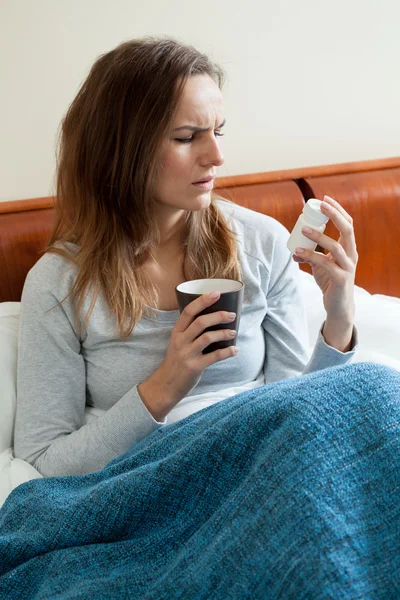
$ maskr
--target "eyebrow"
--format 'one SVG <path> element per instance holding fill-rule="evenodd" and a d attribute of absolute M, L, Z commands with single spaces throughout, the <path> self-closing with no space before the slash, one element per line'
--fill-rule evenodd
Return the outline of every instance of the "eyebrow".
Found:
<path fill-rule="evenodd" d="M 185 129 L 189 130 L 193 132 L 202 132 L 207 131 L 211 128 L 202 128 L 194 126 L 189 125 L 185 125 L 177 128 L 173 130 L 174 132 L 177 131 Z M 224 126 L 226 122 L 226 119 L 224 119 L 224 121 L 216 128 L 220 128 Z"/>

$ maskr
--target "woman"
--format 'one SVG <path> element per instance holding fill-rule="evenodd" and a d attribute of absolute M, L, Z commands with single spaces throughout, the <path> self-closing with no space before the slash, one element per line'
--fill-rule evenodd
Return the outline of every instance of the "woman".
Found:
<path fill-rule="evenodd" d="M 338 242 L 313 230 L 304 234 L 329 252 L 325 255 L 300 248 L 292 258 L 286 247 L 288 231 L 275 220 L 218 198 L 211 193 L 217 168 L 224 163 L 220 142 L 225 121 L 222 94 L 223 72 L 193 48 L 169 39 L 148 38 L 124 43 L 97 60 L 63 121 L 57 176 L 57 222 L 46 253 L 30 272 L 23 291 L 20 330 L 15 452 L 49 478 L 18 487 L 10 497 L 20 501 L 20 515 L 27 496 L 40 494 L 39 523 L 54 515 L 35 541 L 37 522 L 24 525 L 28 539 L 14 541 L 10 524 L 5 572 L 18 567 L 27 586 L 26 562 L 34 559 L 41 568 L 32 575 L 42 597 L 66 590 L 75 598 L 84 579 L 86 596 L 106 597 L 237 598 L 298 597 L 306 589 L 316 591 L 337 564 L 328 557 L 315 569 L 315 556 L 308 555 L 311 574 L 293 585 L 293 564 L 276 563 L 258 551 L 278 533 L 283 535 L 295 516 L 319 512 L 320 502 L 310 502 L 306 492 L 318 496 L 328 456 L 334 475 L 341 449 L 353 448 L 342 428 L 379 388 L 381 402 L 393 403 L 398 377 L 393 370 L 373 365 L 344 366 L 354 354 L 357 338 L 354 326 L 354 277 L 358 259 L 351 216 L 334 200 L 326 197 L 321 208 L 341 233 Z M 212 342 L 227 338 L 227 329 L 203 333 L 207 327 L 235 319 L 222 311 L 196 317 L 217 299 L 204 295 L 193 302 L 179 315 L 174 288 L 185 280 L 214 277 L 241 279 L 246 286 L 238 340 L 239 354 L 231 347 L 202 355 L 202 350 Z M 308 338 L 296 262 L 308 262 L 322 291 L 327 314 L 311 357 L 307 356 Z M 278 490 L 286 507 L 296 505 L 294 513 L 285 513 L 281 523 L 272 516 L 273 490 Z M 80 551 L 85 564 L 94 543 L 101 558 L 94 575 L 82 566 L 74 569 Z M 52 550 L 66 576 L 59 584 L 45 569 Z M 117 560 L 108 554 L 111 540 L 119 551 L 128 538 L 131 564 L 127 572 L 122 553 Z M 298 527 L 297 543 L 314 547 L 316 528 Z M 356 576 L 345 567 L 336 579 L 341 590 Z M 312 486 L 305 476 L 314 460 L 321 477 Z M 95 419 L 85 423 L 86 405 L 106 411 Z M 148 551 L 143 565 L 138 543 L 145 538 Z M 289 484 L 300 471 L 303 479 L 292 490 Z M 173 583 L 176 572 L 185 583 L 177 587 Z M 319 540 L 326 550 L 333 537 Z M 324 426 L 316 429 L 315 410 Z M 244 545 L 251 551 L 247 557 L 238 549 Z M 7 503 L 2 514 L 7 525 Z M 344 499 L 337 500 L 346 514 Z M 240 555 L 241 570 L 234 568 Z M 275 548 L 283 549 L 281 536 Z"/>

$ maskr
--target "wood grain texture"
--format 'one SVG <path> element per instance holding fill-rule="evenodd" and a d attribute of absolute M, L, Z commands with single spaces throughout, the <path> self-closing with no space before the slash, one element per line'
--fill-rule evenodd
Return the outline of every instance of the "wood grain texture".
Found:
<path fill-rule="evenodd" d="M 40 257 L 49 238 L 51 233 L 54 214 L 54 209 L 45 209 L 29 210 L 14 212 L 0 213 L 0 302 L 9 301 L 20 301 L 23 286 L 27 273 Z"/>
<path fill-rule="evenodd" d="M 44 197 L 29 199 L 20 200 L 5 202 L 0 202 L 0 214 L 21 212 L 40 209 L 50 208 L 54 207 L 54 199 L 53 195 L 48 197 Z"/>

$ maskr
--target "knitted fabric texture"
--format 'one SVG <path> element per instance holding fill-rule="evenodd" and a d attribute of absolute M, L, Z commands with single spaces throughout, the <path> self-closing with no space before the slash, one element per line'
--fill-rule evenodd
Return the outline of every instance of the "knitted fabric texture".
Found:
<path fill-rule="evenodd" d="M 155 432 L 97 471 L 89 474 L 33 480 L 14 489 L 0 511 L 0 598 L 34 599 L 74 598 L 164 600 L 352 599 L 400 599 L 400 373 L 383 365 L 361 363 L 339 366 L 246 391 Z"/>

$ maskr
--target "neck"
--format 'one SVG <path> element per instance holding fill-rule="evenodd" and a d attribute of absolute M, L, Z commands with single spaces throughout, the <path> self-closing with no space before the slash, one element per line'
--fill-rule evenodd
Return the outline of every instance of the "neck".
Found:
<path fill-rule="evenodd" d="M 176 263 L 181 260 L 184 254 L 183 244 L 177 245 L 171 245 L 165 246 L 166 245 L 156 247 L 152 250 L 153 262 L 160 264 L 169 264 Z"/>
<path fill-rule="evenodd" d="M 183 246 L 185 234 L 185 226 L 184 215 L 185 211 L 180 211 L 181 215 L 173 214 L 166 214 L 166 211 L 161 211 L 164 213 L 156 215 L 160 234 L 160 240 L 156 247 L 153 250 L 153 255 L 163 262 L 168 258 L 170 260 L 175 259 L 182 255 L 183 251 Z"/>

